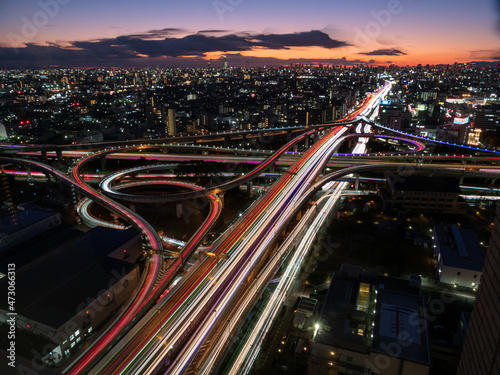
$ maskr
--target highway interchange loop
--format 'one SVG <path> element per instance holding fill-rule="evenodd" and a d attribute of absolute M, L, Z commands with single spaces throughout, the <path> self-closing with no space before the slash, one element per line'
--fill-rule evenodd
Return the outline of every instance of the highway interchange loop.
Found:
<path fill-rule="evenodd" d="M 148 259 L 148 267 L 143 278 L 141 288 L 128 307 L 118 318 L 116 322 L 91 345 L 88 351 L 71 363 L 66 372 L 73 375 L 87 370 L 94 365 L 122 335 L 124 330 L 131 326 L 136 317 L 144 314 L 156 300 L 155 298 L 172 281 L 173 277 L 182 267 L 186 259 L 190 256 L 217 218 L 222 207 L 220 200 L 215 194 L 247 182 L 273 164 L 279 156 L 295 143 L 314 132 L 312 130 L 287 143 L 279 152 L 274 154 L 253 170 L 249 179 L 247 175 L 224 184 L 226 186 L 198 190 L 194 193 L 173 194 L 178 197 L 166 199 L 171 201 L 194 198 L 214 195 L 211 200 L 213 207 L 203 225 L 183 249 L 180 257 L 173 261 L 167 272 L 162 274 L 163 265 L 162 242 L 158 235 L 148 223 L 134 212 L 106 197 L 86 184 L 81 177 L 81 168 L 86 162 L 107 154 L 136 149 L 155 148 L 160 146 L 140 146 L 106 150 L 92 154 L 78 161 L 70 172 L 73 178 L 40 162 L 0 157 L 0 161 L 21 164 L 41 169 L 56 176 L 62 181 L 76 187 L 85 195 L 122 216 L 145 236 L 153 253 Z M 256 222 L 266 215 L 276 197 L 280 196 L 283 188 L 291 189 L 289 194 L 295 197 L 292 204 L 284 200 L 285 204 L 291 204 L 287 210 L 287 217 L 293 216 L 325 183 L 348 174 L 375 170 L 384 171 L 402 170 L 408 168 L 414 171 L 426 170 L 440 172 L 442 168 L 417 165 L 384 164 L 352 167 L 335 172 L 315 181 L 305 168 L 311 162 L 307 160 L 307 154 L 284 175 L 282 182 L 273 185 L 273 193 L 265 200 L 259 203 L 255 210 L 260 215 L 251 217 Z M 314 150 L 325 149 L 321 153 L 321 162 L 314 162 L 314 170 L 319 172 L 334 152 L 333 135 L 338 138 L 346 137 L 340 127 L 330 130 L 329 135 L 321 139 L 308 155 L 313 155 Z M 203 288 L 207 288 L 213 283 L 207 283 L 206 278 L 219 263 L 218 259 L 203 263 L 201 273 L 193 279 L 194 287 L 187 281 L 177 288 L 181 292 L 173 295 L 190 296 L 197 284 L 203 282 Z M 216 288 L 214 297 L 204 300 L 206 304 L 219 301 L 225 288 L 230 288 L 230 280 L 236 280 L 234 271 L 220 267 L 217 272 L 223 274 L 227 272 L 227 281 Z M 118 358 L 116 364 L 123 371 L 133 371 L 128 365 L 138 356 L 147 354 L 138 352 L 135 346 L 126 351 L 125 357 Z M 244 260 L 259 254 L 250 252 L 246 254 L 244 246 L 233 255 L 239 260 L 236 267 L 243 267 Z M 287 223 L 288 219 L 277 222 L 278 218 L 269 216 L 264 227 L 269 228 L 270 224 L 274 231 Z M 299 168 L 306 184 L 302 186 L 300 184 L 287 187 L 288 181 L 297 180 L 295 174 L 299 173 Z M 155 362 L 150 356 L 144 359 L 150 362 L 153 369 L 166 364 L 163 360 Z M 167 303 L 169 314 L 175 313 L 176 300 L 168 301 L 167 297 Z M 226 249 L 233 249 L 232 243 L 237 233 L 227 240 Z M 173 347 L 162 354 L 166 361 L 172 354 Z M 203 315 L 204 309 L 193 311 L 193 317 Z M 106 371 L 114 371 L 115 362 L 111 361 Z M 348 119 L 353 120 L 360 112 L 354 111 Z M 244 220 L 250 220 L 244 216 L 242 228 L 245 228 Z M 204 308 L 203 304 L 191 308 Z M 144 338 L 142 342 L 146 343 L 149 338 Z M 179 343 L 183 342 L 179 335 Z M 132 172 L 128 171 L 123 176 Z M 463 171 L 464 175 L 469 171 Z"/>

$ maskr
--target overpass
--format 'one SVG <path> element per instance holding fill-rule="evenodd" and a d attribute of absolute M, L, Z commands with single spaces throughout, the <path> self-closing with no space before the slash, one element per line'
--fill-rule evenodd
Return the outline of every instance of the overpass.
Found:
<path fill-rule="evenodd" d="M 247 137 L 257 135 L 261 144 L 265 137 L 285 135 L 290 141 L 294 133 L 302 133 L 311 130 L 311 126 L 306 125 L 304 126 L 297 126 L 255 129 L 224 131 L 218 131 L 205 134 L 187 135 L 183 134 L 160 138 L 142 138 L 130 140 L 121 140 L 86 143 L 76 143 L 60 145 L 46 144 L 10 144 L 6 143 L 0 144 L 0 153 L 5 154 L 15 154 L 21 152 L 39 151 L 44 153 L 51 152 L 62 155 L 62 151 L 75 150 L 84 150 L 88 151 L 113 147 L 128 147 L 143 143 L 160 145 L 170 143 L 175 143 L 179 144 L 203 142 L 221 142 L 226 143 L 233 138 L 246 139 Z"/>
<path fill-rule="evenodd" d="M 111 373 L 121 370 L 132 373 L 147 369 L 154 372 L 166 365 L 170 365 L 176 354 L 187 355 L 187 361 L 192 353 L 184 353 L 183 344 L 188 340 L 191 347 L 196 347 L 204 337 L 189 338 L 193 332 L 210 328 L 209 322 L 214 322 L 234 296 L 239 293 L 238 286 L 252 274 L 253 267 L 260 264 L 275 236 L 306 199 L 317 176 L 328 161 L 332 152 L 338 147 L 338 139 L 343 132 L 337 127 L 332 130 L 299 160 L 275 185 L 266 196 L 251 208 L 239 223 L 218 240 L 219 247 L 215 252 L 228 254 L 230 262 L 219 258 L 210 260 L 205 259 L 193 268 L 193 274 L 168 294 L 148 316 L 158 314 L 158 320 L 153 319 L 140 325 L 129 335 L 134 345 L 119 349 L 119 360 L 108 360 L 93 371 L 100 373 Z M 346 173 L 353 173 L 374 170 L 381 165 L 358 167 L 367 169 L 351 169 Z M 160 342 L 143 350 L 150 342 L 151 337 L 161 337 Z M 152 332 L 154 336 L 135 338 L 138 330 L 145 335 Z M 394 166 L 381 166 L 386 172 L 401 168 Z M 70 373 L 76 373 L 94 362 L 88 361 L 84 366 L 77 368 Z M 162 330 L 168 322 L 171 326 L 166 331 Z M 410 169 L 419 170 L 419 166 L 410 165 Z M 170 334 L 169 339 L 163 337 Z M 333 178 L 328 174 L 327 179 Z"/>
<path fill-rule="evenodd" d="M 263 260 L 269 246 L 276 240 L 276 236 L 292 217 L 298 208 L 295 204 L 314 181 L 338 145 L 338 138 L 348 130 L 344 127 L 335 127 L 315 144 L 304 155 L 262 198 L 258 200 L 244 216 L 212 246 L 213 253 L 227 253 L 229 261 L 206 258 L 193 268 L 193 275 L 186 275 L 176 287 L 160 301 L 158 306 L 159 316 L 143 322 L 136 332 L 132 332 L 128 339 L 133 345 L 123 344 L 119 354 L 105 359 L 92 372 L 102 374 L 121 372 L 126 373 L 134 373 L 146 371 L 155 373 L 165 366 L 172 364 L 173 358 L 187 350 L 185 343 L 202 340 L 201 331 L 205 332 L 224 309 L 219 303 L 227 304 L 235 299 L 243 282 Z M 353 116 L 357 115 L 368 107 L 368 100 Z M 159 341 L 155 340 L 151 341 L 155 337 L 162 337 Z M 176 366 L 182 362 L 176 361 Z"/>

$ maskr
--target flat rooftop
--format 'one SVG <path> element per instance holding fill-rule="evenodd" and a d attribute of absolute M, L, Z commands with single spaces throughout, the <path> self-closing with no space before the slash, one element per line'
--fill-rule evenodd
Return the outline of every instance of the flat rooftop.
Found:
<path fill-rule="evenodd" d="M 55 328 L 59 327 L 74 316 L 82 305 L 94 300 L 104 290 L 134 269 L 138 265 L 122 260 L 108 257 L 108 254 L 120 246 L 140 235 L 134 230 L 122 230 L 100 227 L 96 227 L 83 235 L 60 246 L 56 249 L 21 269 L 16 272 L 16 310 L 18 314 Z M 7 286 L 7 281 L 4 277 L 0 282 L 0 288 L 5 290 Z M 7 309 L 6 299 L 0 301 L 0 308 Z"/>
<path fill-rule="evenodd" d="M 315 299 L 313 299 L 305 297 L 301 297 L 299 303 L 297 307 L 297 310 L 313 314 L 316 308 L 318 301 Z"/>
<path fill-rule="evenodd" d="M 27 209 L 22 211 L 17 212 L 13 216 L 9 216 L 4 218 L 0 220 L 0 237 L 14 233 L 31 225 L 42 220 L 47 218 L 58 214 L 57 212 L 50 210 L 43 210 Z"/>
<path fill-rule="evenodd" d="M 470 229 L 459 228 L 456 224 L 451 225 L 438 225 L 434 226 L 434 233 L 438 242 L 442 260 L 445 266 L 473 270 L 481 272 L 484 264 L 484 254 L 481 246 L 474 231 Z"/>
<path fill-rule="evenodd" d="M 388 290 L 378 288 L 375 321 L 372 343 L 372 350 L 378 352 L 389 355 L 386 350 L 396 345 L 399 351 L 398 357 L 425 364 L 430 364 L 431 359 L 427 333 L 427 329 L 422 329 L 425 319 L 421 312 L 425 305 L 421 295 L 403 293 L 399 291 Z"/>
<path fill-rule="evenodd" d="M 425 305 L 420 293 L 420 278 L 414 276 L 408 280 L 380 275 L 376 275 L 373 270 L 343 264 L 342 271 L 334 273 L 320 317 L 320 327 L 314 341 L 323 344 L 367 354 L 371 351 L 387 354 L 383 348 L 393 347 L 395 343 L 402 348 L 396 357 L 420 363 L 430 364 L 430 350 L 426 323 L 425 316 L 422 316 Z M 372 332 L 372 321 L 374 324 Z"/>
<path fill-rule="evenodd" d="M 8 264 L 12 263 L 16 263 L 16 269 L 19 270 L 33 261 L 39 258 L 70 241 L 84 235 L 86 233 L 80 230 L 64 225 L 59 225 L 18 245 L 12 247 L 7 251 L 0 253 L 0 272 L 7 273 Z"/>
<path fill-rule="evenodd" d="M 314 341 L 322 344 L 342 347 L 359 352 L 363 352 L 368 350 L 368 340 L 366 336 L 357 334 L 358 324 L 368 326 L 368 322 L 369 316 L 366 311 L 357 309 L 358 294 L 362 283 L 356 279 L 348 279 L 342 276 L 335 274 L 330 284 L 320 317 L 320 328 L 316 335 Z"/>

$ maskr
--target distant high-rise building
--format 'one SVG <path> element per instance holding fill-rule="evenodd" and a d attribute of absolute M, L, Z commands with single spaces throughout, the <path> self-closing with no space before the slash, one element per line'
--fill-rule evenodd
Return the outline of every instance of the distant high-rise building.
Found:
<path fill-rule="evenodd" d="M 227 57 L 225 56 L 223 56 L 223 65 L 224 69 L 227 69 L 228 67 Z"/>
<path fill-rule="evenodd" d="M 479 106 L 476 111 L 474 118 L 474 126 L 475 128 L 487 131 L 497 131 L 500 127 L 500 104 L 490 104 L 492 105 Z"/>
<path fill-rule="evenodd" d="M 393 104 L 389 101 L 387 101 L 382 103 L 379 107 L 379 112 L 380 120 L 379 120 L 381 124 L 392 128 L 397 130 L 401 130 L 405 128 L 411 119 L 411 115 L 409 114 L 405 105 L 401 105 L 396 103 Z"/>
<path fill-rule="evenodd" d="M 4 140 L 8 138 L 7 129 L 6 131 L 6 126 L 2 123 L 0 121 L 0 140 Z"/>
<path fill-rule="evenodd" d="M 176 113 L 175 109 L 171 108 L 169 108 L 168 111 L 168 135 L 175 135 L 177 134 L 176 117 Z"/>
<path fill-rule="evenodd" d="M 457 375 L 485 375 L 500 374 L 500 276 L 498 272 L 500 269 L 500 206 L 497 209 L 497 215 L 488 250 L 486 254 L 480 285 L 471 318 L 459 364 Z"/>
<path fill-rule="evenodd" d="M 189 134 L 196 134 L 198 130 L 197 123 L 197 121 L 196 120 L 192 120 L 186 124 L 186 132 Z"/>

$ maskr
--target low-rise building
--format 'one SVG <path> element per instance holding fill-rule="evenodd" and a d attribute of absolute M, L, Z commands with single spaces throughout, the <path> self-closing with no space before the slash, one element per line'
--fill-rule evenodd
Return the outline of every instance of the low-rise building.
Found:
<path fill-rule="evenodd" d="M 380 188 L 378 191 L 383 204 L 382 210 L 406 212 L 447 213 L 465 213 L 468 207 L 467 203 L 460 195 L 461 191 L 457 179 L 449 177 L 434 177 L 412 176 L 403 177 L 398 176 L 387 178 L 386 187 Z"/>
<path fill-rule="evenodd" d="M 0 219 L 0 252 L 7 250 L 44 232 L 61 224 L 61 214 L 55 211 L 47 209 L 38 208 L 36 209 L 25 209 L 17 212 L 13 215 L 2 219 Z"/>
<path fill-rule="evenodd" d="M 451 225 L 435 225 L 433 229 L 433 246 L 437 261 L 439 277 L 440 282 L 452 285 L 471 288 L 477 288 L 480 282 L 484 261 L 484 254 L 481 246 L 473 230 L 469 229 L 459 228 L 457 224 Z"/>
<path fill-rule="evenodd" d="M 428 331 L 423 299 L 420 293 L 420 277 L 412 277 L 408 280 L 378 275 L 375 270 L 359 267 L 343 265 L 341 271 L 334 273 L 318 324 L 318 329 L 312 343 L 308 373 L 312 375 L 321 373 L 331 375 L 345 374 L 360 375 L 374 374 L 395 375 L 428 375 L 431 360 Z"/>
<path fill-rule="evenodd" d="M 300 299 L 296 309 L 294 318 L 293 323 L 293 327 L 298 329 L 307 330 L 312 329 L 313 323 L 312 319 L 315 314 L 318 301 L 315 299 L 304 297 L 300 297 Z"/>
<path fill-rule="evenodd" d="M 55 362 L 70 354 L 91 334 L 116 315 L 133 294 L 138 285 L 140 277 L 138 264 L 128 262 L 134 255 L 127 255 L 142 252 L 140 234 L 133 230 L 120 230 L 101 227 L 96 227 L 83 235 L 69 241 L 38 259 L 16 270 L 16 288 L 24 292 L 16 294 L 16 321 L 17 329 L 27 335 L 42 337 L 47 343 L 44 348 L 32 347 L 34 351 L 43 355 L 48 362 Z M 0 301 L 0 322 L 4 324 L 9 317 L 7 299 Z M 0 289 L 6 291 L 8 285 L 6 276 L 0 280 Z M 52 351 L 50 357 L 42 351 L 51 345 Z"/>

